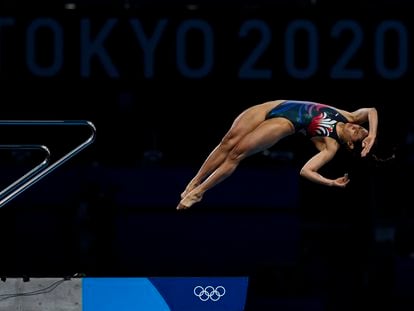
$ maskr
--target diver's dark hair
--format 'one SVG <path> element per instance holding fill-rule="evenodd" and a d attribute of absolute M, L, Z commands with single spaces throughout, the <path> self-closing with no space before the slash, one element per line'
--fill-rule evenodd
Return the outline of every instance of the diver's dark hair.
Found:
<path fill-rule="evenodd" d="M 377 142 L 377 140 L 376 140 L 373 146 L 368 154 L 366 155 L 365 159 L 373 163 L 374 164 L 379 165 L 384 164 L 395 159 L 396 158 L 395 153 L 395 148 L 393 148 L 391 155 L 381 156 L 379 154 Z M 354 143 L 354 148 L 350 149 L 353 156 L 353 157 L 358 158 L 362 158 L 361 153 L 363 149 L 362 145 L 362 141 L 359 141 Z"/>

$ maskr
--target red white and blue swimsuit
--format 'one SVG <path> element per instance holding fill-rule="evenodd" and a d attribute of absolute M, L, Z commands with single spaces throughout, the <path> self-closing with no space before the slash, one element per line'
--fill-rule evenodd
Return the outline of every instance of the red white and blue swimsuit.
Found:
<path fill-rule="evenodd" d="M 343 115 L 333 108 L 323 104 L 313 102 L 289 100 L 283 102 L 274 108 L 267 114 L 266 119 L 281 117 L 285 118 L 292 122 L 296 131 L 301 132 L 310 137 L 319 136 L 331 137 L 339 141 L 336 129 L 337 122 L 349 122 Z"/>

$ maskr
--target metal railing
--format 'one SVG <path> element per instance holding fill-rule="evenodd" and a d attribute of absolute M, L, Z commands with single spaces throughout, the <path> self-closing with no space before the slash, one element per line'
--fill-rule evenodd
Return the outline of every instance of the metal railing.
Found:
<path fill-rule="evenodd" d="M 91 135 L 86 140 L 54 162 L 50 163 L 51 154 L 48 148 L 43 145 L 24 144 L 14 145 L 0 145 L 0 149 L 40 149 L 46 152 L 46 156 L 43 161 L 21 177 L 8 186 L 0 192 L 0 208 L 34 184 L 49 174 L 54 170 L 77 154 L 91 144 L 92 144 L 96 136 L 96 128 L 92 122 L 84 120 L 0 120 L 0 126 L 88 126 L 91 130 Z"/>

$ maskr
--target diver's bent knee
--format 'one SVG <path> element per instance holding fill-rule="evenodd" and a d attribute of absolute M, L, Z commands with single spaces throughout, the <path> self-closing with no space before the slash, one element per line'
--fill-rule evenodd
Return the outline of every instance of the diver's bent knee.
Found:
<path fill-rule="evenodd" d="M 232 135 L 227 135 L 223 137 L 224 138 L 220 141 L 219 148 L 221 148 L 223 150 L 229 151 L 233 149 L 236 144 L 238 140 L 236 136 Z"/>
<path fill-rule="evenodd" d="M 232 149 L 229 153 L 229 154 L 227 158 L 230 161 L 235 162 L 239 162 L 245 158 L 246 156 L 246 154 L 237 150 L 238 149 Z"/>

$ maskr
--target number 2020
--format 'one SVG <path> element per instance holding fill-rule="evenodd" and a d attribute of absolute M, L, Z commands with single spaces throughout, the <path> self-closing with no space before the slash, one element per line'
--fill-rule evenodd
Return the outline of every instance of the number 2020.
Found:
<path fill-rule="evenodd" d="M 316 26 L 311 20 L 300 19 L 289 22 L 284 37 L 284 61 L 287 74 L 295 79 L 308 79 L 315 75 L 319 68 L 319 34 Z M 386 20 L 379 23 L 375 29 L 373 41 L 373 64 L 376 72 L 382 79 L 399 79 L 406 74 L 408 67 L 408 35 L 406 27 L 399 20 Z M 350 62 L 357 54 L 364 42 L 364 32 L 361 26 L 357 21 L 349 19 L 336 21 L 330 30 L 330 36 L 334 39 L 338 39 L 348 31 L 352 35 L 346 47 L 331 65 L 330 70 L 330 79 L 364 79 L 364 69 L 351 67 Z M 272 69 L 259 69 L 254 66 L 271 43 L 271 31 L 268 25 L 262 20 L 248 20 L 241 25 L 239 36 L 246 37 L 250 31 L 260 31 L 260 40 L 243 61 L 239 70 L 239 79 L 272 79 Z M 298 66 L 295 57 L 297 45 L 296 37 L 300 31 L 307 36 L 307 57 L 305 66 Z M 396 53 L 394 65 L 388 66 L 386 60 L 386 35 L 396 35 L 396 45 L 392 47 Z"/>

